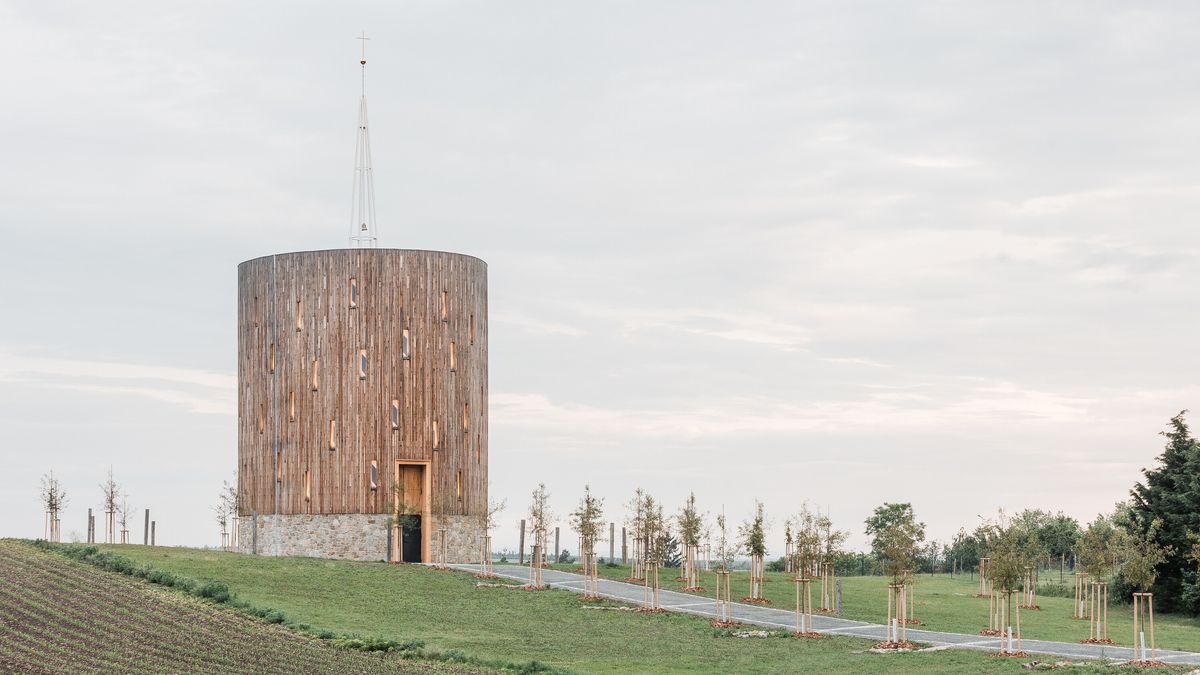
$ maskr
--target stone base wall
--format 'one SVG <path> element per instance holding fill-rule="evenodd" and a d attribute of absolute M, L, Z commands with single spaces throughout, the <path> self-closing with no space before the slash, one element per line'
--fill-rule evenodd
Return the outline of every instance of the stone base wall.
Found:
<path fill-rule="evenodd" d="M 268 515 L 244 516 L 239 519 L 238 548 L 240 552 L 274 556 L 295 556 L 372 561 L 382 561 L 388 558 L 389 520 L 387 514 L 349 514 Z M 482 530 L 482 518 L 457 515 L 433 515 L 428 539 L 430 550 L 426 552 L 426 559 L 432 562 L 440 561 L 440 528 L 446 528 L 447 563 L 478 562 Z"/>
<path fill-rule="evenodd" d="M 447 563 L 478 563 L 480 559 L 480 550 L 483 534 L 482 519 L 478 517 L 446 514 L 432 516 L 433 528 L 429 534 L 430 550 L 428 559 L 432 562 L 440 562 L 439 528 L 445 527 L 447 557 Z"/>

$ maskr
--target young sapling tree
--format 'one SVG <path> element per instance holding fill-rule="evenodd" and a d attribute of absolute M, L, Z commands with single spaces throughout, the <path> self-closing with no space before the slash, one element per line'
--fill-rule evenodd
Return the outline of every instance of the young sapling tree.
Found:
<path fill-rule="evenodd" d="M 65 508 L 68 502 L 67 494 L 61 484 L 60 480 L 55 477 L 53 470 L 42 476 L 40 498 L 46 514 L 46 540 L 53 542 L 61 542 L 61 523 L 60 514 Z"/>
<path fill-rule="evenodd" d="M 704 590 L 700 583 L 698 564 L 700 540 L 704 526 L 704 519 L 696 507 L 695 493 L 691 493 L 677 517 L 681 542 L 684 548 L 682 564 L 683 568 L 682 578 L 685 582 L 685 591 L 700 592 Z"/>
<path fill-rule="evenodd" d="M 746 521 L 739 527 L 740 545 L 742 549 L 750 558 L 750 595 L 742 599 L 742 602 L 758 604 L 768 604 L 769 600 L 763 597 L 764 560 L 766 553 L 766 539 L 767 523 L 763 503 L 756 500 L 754 514 L 750 520 Z"/>

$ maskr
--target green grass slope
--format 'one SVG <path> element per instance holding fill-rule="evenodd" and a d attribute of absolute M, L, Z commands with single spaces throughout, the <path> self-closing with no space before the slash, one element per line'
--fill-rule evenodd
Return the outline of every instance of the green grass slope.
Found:
<path fill-rule="evenodd" d="M 94 672 L 187 673 L 455 673 L 478 672 L 448 664 L 400 660 L 395 654 L 372 654 L 334 650 L 320 641 L 279 626 L 268 624 L 219 606 L 71 560 L 21 542 L 0 539 L 0 673 L 89 673 Z"/>
<path fill-rule="evenodd" d="M 426 567 L 299 558 L 274 558 L 187 549 L 111 546 L 106 548 L 165 570 L 196 578 L 222 580 L 241 600 L 284 611 L 290 619 L 324 629 L 399 640 L 420 639 L 437 649 L 459 649 L 475 657 L 522 662 L 533 660 L 586 673 L 672 673 L 676 672 L 747 673 L 1017 673 L 1028 660 L 1000 659 L 984 653 L 952 650 L 894 655 L 867 654 L 868 642 L 844 637 L 803 640 L 788 638 L 735 638 L 722 635 L 701 618 L 677 615 L 650 615 L 587 608 L 571 592 L 478 588 L 471 574 L 430 570 Z M 1095 666 L 1072 671 L 1117 672 L 1113 667 Z"/>
<path fill-rule="evenodd" d="M 974 634 L 987 627 L 988 599 L 973 597 L 978 590 L 978 581 L 966 576 L 920 575 L 916 581 L 914 614 L 923 624 L 920 628 L 957 633 Z M 1040 611 L 1021 611 L 1022 633 L 1025 638 L 1077 643 L 1088 637 L 1088 620 L 1071 619 L 1073 598 L 1043 597 L 1037 599 Z M 843 577 L 843 617 L 881 624 L 886 619 L 888 578 L 875 576 Z M 1155 620 L 1157 647 L 1200 652 L 1200 618 L 1157 613 Z M 767 572 L 764 594 L 774 608 L 793 609 L 795 604 L 795 585 L 788 574 Z M 1114 603 L 1109 607 L 1109 635 L 1118 645 L 1132 645 L 1132 611 L 1129 605 Z M 749 594 L 749 577 L 744 571 L 732 574 L 732 588 L 735 599 Z M 678 570 L 665 569 L 660 572 L 660 586 L 665 589 L 680 591 L 685 584 L 675 581 Z M 629 566 L 600 567 L 601 574 L 607 578 L 622 579 L 630 575 Z M 711 590 L 715 587 L 715 574 L 702 572 L 701 584 Z M 813 583 L 813 607 L 819 606 L 819 583 Z M 575 565 L 553 565 L 555 569 L 575 571 Z"/>

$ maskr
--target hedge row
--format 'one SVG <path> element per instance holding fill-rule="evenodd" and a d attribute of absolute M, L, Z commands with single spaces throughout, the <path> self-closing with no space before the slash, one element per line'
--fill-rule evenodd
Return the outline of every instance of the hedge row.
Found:
<path fill-rule="evenodd" d="M 216 580 L 198 580 L 134 561 L 121 555 L 91 545 L 51 543 L 40 539 L 32 542 L 35 547 L 113 572 L 145 580 L 211 602 L 227 606 L 272 624 L 277 624 L 328 641 L 332 648 L 353 651 L 397 653 L 401 658 L 440 661 L 473 665 L 521 674 L 552 673 L 567 673 L 571 672 L 535 661 L 520 663 L 485 659 L 469 656 L 459 650 L 438 651 L 425 649 L 425 643 L 420 640 L 399 641 L 353 634 L 336 634 L 332 631 L 315 628 L 307 624 L 290 621 L 282 610 L 255 606 L 236 598 L 226 583 Z"/>

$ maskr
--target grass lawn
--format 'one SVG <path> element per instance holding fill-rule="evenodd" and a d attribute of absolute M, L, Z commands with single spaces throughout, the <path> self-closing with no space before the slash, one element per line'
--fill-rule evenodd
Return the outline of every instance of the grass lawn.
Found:
<path fill-rule="evenodd" d="M 501 588 L 475 588 L 476 580 L 468 573 L 436 571 L 421 567 L 297 558 L 275 558 L 188 549 L 133 546 L 104 546 L 126 556 L 178 574 L 224 581 L 243 601 L 284 611 L 289 619 L 328 629 L 401 640 L 420 639 L 437 649 L 458 649 L 475 656 L 521 662 L 534 660 L 583 672 L 715 672 L 764 673 L 789 672 L 870 673 L 1019 673 L 1027 660 L 1000 659 L 980 652 L 950 650 L 922 653 L 883 655 L 866 653 L 867 641 L 841 637 L 806 640 L 786 638 L 741 639 L 721 636 L 701 618 L 677 615 L 649 615 L 589 609 L 571 593 L 563 591 L 531 592 Z M 1116 672 L 1112 667 L 1096 666 L 1075 671 Z M 779 593 L 784 584 L 775 582 L 770 592 Z"/>
<path fill-rule="evenodd" d="M 921 575 L 916 582 L 914 615 L 925 624 L 917 628 L 973 634 L 987 627 L 988 599 L 973 597 L 978 590 L 978 581 L 969 576 Z M 1037 601 L 1041 611 L 1021 611 L 1022 633 L 1025 638 L 1075 642 L 1088 638 L 1088 621 L 1071 618 L 1073 599 L 1040 596 Z M 871 576 L 843 577 L 843 617 L 850 619 L 881 623 L 885 622 L 888 578 Z M 1200 619 L 1168 614 L 1155 614 L 1156 641 L 1160 648 L 1200 651 Z M 767 572 L 764 593 L 774 607 L 793 610 L 795 603 L 795 585 L 788 574 Z M 1132 611 L 1129 605 L 1112 603 L 1109 609 L 1109 637 L 1119 644 L 1127 646 L 1132 644 Z M 734 572 L 732 584 L 735 600 L 749 594 L 749 578 L 747 572 Z M 675 580 L 677 569 L 660 571 L 660 583 L 663 589 L 681 590 L 684 584 Z M 622 579 L 630 575 L 629 566 L 600 567 L 600 573 L 607 578 Z M 710 591 L 714 589 L 715 574 L 701 572 L 701 584 Z M 813 583 L 813 606 L 819 606 L 819 583 Z M 574 565 L 553 565 L 555 569 L 572 571 L 578 568 Z"/>

